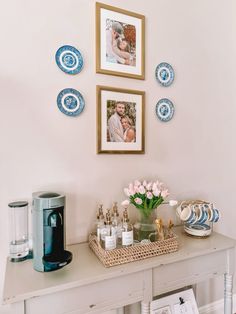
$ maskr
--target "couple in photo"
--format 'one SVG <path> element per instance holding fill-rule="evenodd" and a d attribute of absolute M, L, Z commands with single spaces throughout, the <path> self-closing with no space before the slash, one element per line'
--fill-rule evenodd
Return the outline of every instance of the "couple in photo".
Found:
<path fill-rule="evenodd" d="M 106 58 L 108 62 L 118 63 L 126 65 L 134 65 L 134 62 L 132 56 L 130 52 L 130 46 L 129 42 L 125 39 L 123 26 L 119 22 L 113 21 L 111 25 L 106 31 Z"/>
<path fill-rule="evenodd" d="M 117 102 L 115 106 L 115 111 L 113 115 L 108 119 L 108 141 L 113 142 L 135 142 L 135 128 L 134 130 L 132 119 L 127 115 L 125 115 L 125 104 L 122 102 Z"/>

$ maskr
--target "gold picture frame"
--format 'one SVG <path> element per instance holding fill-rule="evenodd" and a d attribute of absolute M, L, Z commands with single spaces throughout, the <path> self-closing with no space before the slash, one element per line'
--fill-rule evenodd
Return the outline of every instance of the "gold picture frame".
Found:
<path fill-rule="evenodd" d="M 97 88 L 97 154 L 145 154 L 145 129 L 144 125 L 145 121 L 144 119 L 145 115 L 144 108 L 145 110 L 145 92 L 143 91 L 134 90 L 104 86 L 99 85 Z"/>
<path fill-rule="evenodd" d="M 96 71 L 98 73 L 145 80 L 145 16 L 119 8 L 97 2 L 96 5 Z"/>

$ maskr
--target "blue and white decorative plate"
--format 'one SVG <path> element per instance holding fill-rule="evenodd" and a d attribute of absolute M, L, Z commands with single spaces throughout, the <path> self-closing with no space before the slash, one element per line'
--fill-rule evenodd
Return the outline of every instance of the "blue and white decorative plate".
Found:
<path fill-rule="evenodd" d="M 155 74 L 157 81 L 163 86 L 167 87 L 171 85 L 174 79 L 174 71 L 171 65 L 165 62 L 162 62 L 156 67 Z"/>
<path fill-rule="evenodd" d="M 193 236 L 201 237 L 205 237 L 210 235 L 212 231 L 211 227 L 209 225 L 203 224 L 191 224 L 193 225 L 187 224 L 189 225 L 185 225 L 184 228 L 185 232 Z"/>
<path fill-rule="evenodd" d="M 164 99 L 160 99 L 156 105 L 156 112 L 157 116 L 161 121 L 166 122 L 171 120 L 174 114 L 175 109 L 173 104 L 169 99 L 163 98 Z"/>
<path fill-rule="evenodd" d="M 69 116 L 76 116 L 80 114 L 83 110 L 85 105 L 84 99 L 80 92 L 74 89 L 70 88 L 66 88 L 61 91 L 58 95 L 57 100 L 57 105 L 61 112 Z"/>
<path fill-rule="evenodd" d="M 67 45 L 60 47 L 57 51 L 55 56 L 56 62 L 59 68 L 63 71 L 68 74 L 77 74 L 82 70 L 83 66 L 83 58 L 80 52 L 80 51 L 73 47 L 68 45 Z"/>

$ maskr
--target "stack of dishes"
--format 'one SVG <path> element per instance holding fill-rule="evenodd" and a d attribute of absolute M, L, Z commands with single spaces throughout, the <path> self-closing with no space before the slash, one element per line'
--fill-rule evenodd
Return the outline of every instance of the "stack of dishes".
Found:
<path fill-rule="evenodd" d="M 198 200 L 192 201 L 185 201 L 180 204 L 176 210 L 177 214 L 180 219 L 184 224 L 184 228 L 185 232 L 191 235 L 199 237 L 205 237 L 210 235 L 212 231 L 212 224 L 218 222 L 220 218 L 220 214 L 219 210 L 215 208 L 213 204 L 209 202 Z"/>

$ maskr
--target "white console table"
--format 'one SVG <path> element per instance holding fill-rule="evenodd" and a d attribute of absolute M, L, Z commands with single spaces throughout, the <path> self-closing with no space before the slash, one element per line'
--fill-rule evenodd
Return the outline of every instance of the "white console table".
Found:
<path fill-rule="evenodd" d="M 3 300 L 4 304 L 11 304 L 13 314 L 78 314 L 99 313 L 141 301 L 143 314 L 149 313 L 149 306 L 154 296 L 218 276 L 224 274 L 225 302 L 225 314 L 232 314 L 232 278 L 234 271 L 234 250 L 236 241 L 214 232 L 210 237 L 202 239 L 190 237 L 184 234 L 181 227 L 177 227 L 175 231 L 179 237 L 180 249 L 176 252 L 109 268 L 105 268 L 89 248 L 87 243 L 68 246 L 68 250 L 73 251 L 73 261 L 67 266 L 54 272 L 42 273 L 35 271 L 30 260 L 18 263 L 7 262 Z"/>

